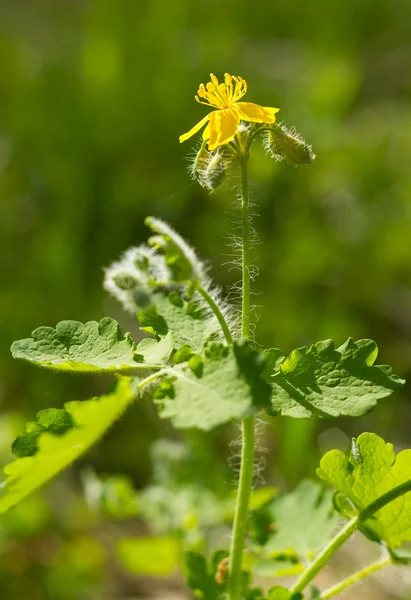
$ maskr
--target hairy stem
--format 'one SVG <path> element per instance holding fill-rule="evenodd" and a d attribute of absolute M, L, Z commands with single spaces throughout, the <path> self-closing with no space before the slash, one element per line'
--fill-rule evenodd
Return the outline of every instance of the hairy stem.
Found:
<path fill-rule="evenodd" d="M 254 417 L 250 416 L 242 421 L 242 441 L 241 466 L 233 526 L 230 556 L 230 565 L 228 591 L 230 600 L 241 600 L 241 575 L 244 541 L 246 532 L 254 465 L 255 440 Z M 250 275 L 249 208 L 248 174 L 247 170 L 248 154 L 243 154 L 239 157 L 241 168 L 242 192 L 242 337 L 248 338 L 250 326 Z"/>
<path fill-rule="evenodd" d="M 240 155 L 241 173 L 242 201 L 242 314 L 242 337 L 248 338 L 250 330 L 250 227 L 248 177 L 248 171 L 247 167 L 248 159 L 247 155 Z"/>
<path fill-rule="evenodd" d="M 210 307 L 212 311 L 216 317 L 223 332 L 225 338 L 228 344 L 233 344 L 233 338 L 226 320 L 223 314 L 218 305 L 206 289 L 202 287 L 198 282 L 195 287 Z"/>
<path fill-rule="evenodd" d="M 372 574 L 391 564 L 391 558 L 388 556 L 379 560 L 356 572 L 335 585 L 322 592 L 319 596 L 320 600 L 327 600 L 335 596 L 351 586 L 362 580 Z"/>

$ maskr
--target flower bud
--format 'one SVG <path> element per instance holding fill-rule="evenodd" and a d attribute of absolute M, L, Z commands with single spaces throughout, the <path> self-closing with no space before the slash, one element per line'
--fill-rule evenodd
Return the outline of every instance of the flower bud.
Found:
<path fill-rule="evenodd" d="M 224 182 L 226 174 L 226 162 L 223 153 L 221 153 L 217 150 L 211 158 L 206 169 L 204 178 L 206 186 L 207 187 L 212 190 L 216 189 L 219 186 Z"/>
<path fill-rule="evenodd" d="M 138 281 L 130 274 L 126 272 L 119 272 L 113 275 L 112 279 L 116 286 L 122 290 L 133 290 L 138 285 Z"/>
<path fill-rule="evenodd" d="M 294 131 L 293 127 L 290 131 L 283 125 L 280 126 L 275 123 L 270 127 L 265 140 L 265 149 L 269 155 L 278 160 L 285 160 L 291 164 L 296 165 L 307 164 L 311 164 L 315 158 L 315 155 L 312 151 L 312 147 L 306 143 L 302 137 Z"/>

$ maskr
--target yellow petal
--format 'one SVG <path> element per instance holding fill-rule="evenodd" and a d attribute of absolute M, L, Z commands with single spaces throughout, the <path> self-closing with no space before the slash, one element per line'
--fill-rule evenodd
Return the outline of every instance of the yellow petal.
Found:
<path fill-rule="evenodd" d="M 209 139 L 210 135 L 210 124 L 209 122 L 203 131 L 202 137 L 204 141 L 205 140 Z"/>
<path fill-rule="evenodd" d="M 240 118 L 237 110 L 233 107 L 221 110 L 215 111 L 211 114 L 209 126 L 210 130 L 210 136 L 208 145 L 208 149 L 211 151 L 220 146 L 229 143 L 234 138 L 237 132 Z"/>
<path fill-rule="evenodd" d="M 219 111 L 213 111 L 207 115 L 191 129 L 191 130 L 184 134 L 179 137 L 179 142 L 181 143 L 185 141 L 191 137 L 200 130 L 203 125 L 211 118 L 214 113 Z"/>
<path fill-rule="evenodd" d="M 245 102 L 238 102 L 233 106 L 237 109 L 240 119 L 248 122 L 267 123 L 274 123 L 276 119 L 275 118 L 274 114 L 280 110 L 276 108 L 264 107 L 253 103 Z"/>

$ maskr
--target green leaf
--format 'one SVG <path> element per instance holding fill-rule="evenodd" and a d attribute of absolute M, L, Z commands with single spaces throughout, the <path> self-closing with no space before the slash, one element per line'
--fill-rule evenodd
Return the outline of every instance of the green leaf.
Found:
<path fill-rule="evenodd" d="M 224 551 L 217 552 L 213 557 L 209 566 L 204 556 L 196 552 L 190 551 L 185 553 L 184 557 L 185 575 L 187 584 L 194 592 L 196 596 L 200 596 L 204 600 L 224 600 L 225 596 L 224 591 L 226 587 L 222 584 L 217 582 L 216 576 L 221 562 L 229 555 Z"/>
<path fill-rule="evenodd" d="M 156 538 L 150 537 L 144 537 L 140 538 L 130 538 L 120 539 L 117 544 L 117 552 L 120 560 L 124 568 L 135 575 L 141 575 L 159 577 L 164 577 L 170 575 L 177 570 L 180 560 L 180 553 L 179 544 L 176 539 L 169 537 Z"/>
<path fill-rule="evenodd" d="M 46 327 L 40 327 L 33 331 L 31 338 L 21 340 L 13 343 L 11 350 L 13 357 L 31 362 L 39 366 L 56 370 L 99 373 L 131 371 L 145 369 L 165 363 L 168 359 L 173 348 L 173 343 L 171 334 L 158 343 L 154 340 L 143 340 L 137 347 L 128 333 L 123 334 L 118 323 L 110 318 L 103 318 L 100 322 L 90 321 L 85 324 L 75 321 L 63 321 L 57 324 L 56 328 Z"/>
<path fill-rule="evenodd" d="M 359 511 L 363 510 L 374 501 L 395 487 L 411 479 L 411 449 L 405 450 L 396 455 L 392 444 L 386 442 L 377 435 L 370 433 L 364 433 L 355 441 L 354 450 L 349 457 L 338 450 L 333 450 L 324 455 L 320 462 L 320 467 L 317 472 L 320 477 L 330 483 L 342 494 L 351 501 L 354 507 Z M 411 491 L 398 498 L 385 506 L 364 523 L 363 532 L 377 540 L 384 540 L 388 546 L 393 547 L 399 546 L 403 541 L 411 541 Z"/>
<path fill-rule="evenodd" d="M 217 320 L 197 292 L 188 300 L 185 295 L 174 290 L 166 295 L 162 292 L 154 293 L 151 298 L 151 305 L 138 311 L 137 316 L 143 330 L 161 337 L 169 332 L 173 333 L 176 348 L 189 345 L 195 353 L 202 351 L 204 344 L 211 338 L 221 338 L 220 328 Z"/>
<path fill-rule="evenodd" d="M 297 418 L 309 417 L 313 414 L 321 417 L 360 416 L 374 408 L 378 400 L 386 397 L 402 388 L 404 381 L 394 374 L 389 366 L 373 366 L 379 350 L 372 340 L 353 341 L 350 337 L 345 344 L 337 348 L 331 340 L 321 341 L 310 347 L 305 347 L 294 350 L 287 358 L 280 356 L 280 351 L 273 349 L 267 352 L 269 362 L 273 368 L 269 379 L 273 387 L 272 407 L 274 412 Z"/>
<path fill-rule="evenodd" d="M 38 448 L 37 442 L 38 438 L 43 432 L 48 431 L 56 435 L 61 435 L 70 429 L 74 426 L 73 420 L 70 414 L 64 409 L 58 409 L 53 408 L 40 411 L 37 415 L 37 421 L 26 423 L 24 432 L 18 436 L 12 445 L 12 451 L 17 457 L 32 456 L 37 452 Z"/>
<path fill-rule="evenodd" d="M 167 370 L 167 375 L 161 379 L 155 394 L 155 400 L 159 405 L 160 417 L 171 419 L 175 427 L 180 428 L 196 427 L 206 431 L 234 419 L 242 419 L 260 409 L 266 408 L 269 404 L 271 388 L 261 378 L 265 363 L 264 355 L 243 342 L 237 342 L 230 348 L 215 342 L 207 347 L 201 370 L 196 360 L 195 367 L 191 362 L 180 364 Z"/>
<path fill-rule="evenodd" d="M 4 472 L 7 477 L 2 486 L 0 497 L 0 514 L 5 512 L 49 481 L 83 454 L 100 438 L 115 421 L 119 419 L 133 399 L 133 395 L 128 378 L 122 377 L 118 382 L 113 392 L 100 398 L 81 402 L 66 403 L 65 407 L 76 426 L 60 436 L 47 432 L 42 433 L 37 440 L 38 450 L 35 455 L 18 459 L 5 467 Z"/>
<path fill-rule="evenodd" d="M 304 479 L 294 491 L 283 495 L 276 496 L 268 507 L 271 514 L 272 530 L 263 548 L 263 557 L 276 558 L 282 557 L 291 559 L 298 562 L 305 562 L 311 559 L 319 549 L 325 545 L 332 537 L 340 520 L 338 514 L 333 510 L 332 493 L 324 489 L 314 481 Z"/>

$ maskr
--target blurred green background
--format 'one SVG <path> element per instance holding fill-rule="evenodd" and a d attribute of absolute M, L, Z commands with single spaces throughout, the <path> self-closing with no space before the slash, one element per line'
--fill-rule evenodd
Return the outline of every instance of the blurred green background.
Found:
<path fill-rule="evenodd" d="M 188 177 L 186 160 L 191 151 L 190 141 L 180 146 L 177 139 L 206 113 L 193 99 L 199 83 L 208 81 L 208 72 L 240 74 L 249 84 L 247 100 L 282 108 L 278 116 L 312 143 L 317 159 L 311 167 L 297 169 L 269 159 L 257 143 L 250 166 L 256 212 L 255 225 L 261 240 L 254 253 L 260 274 L 255 283 L 257 308 L 256 337 L 261 345 L 289 349 L 330 337 L 340 344 L 349 336 L 373 338 L 380 347 L 379 362 L 392 364 L 399 375 L 411 379 L 411 3 L 407 0 L 276 1 L 202 0 L 0 0 L 0 409 L 0 455 L 3 463 L 10 459 L 9 441 L 38 410 L 101 393 L 108 381 L 51 374 L 12 360 L 8 349 L 13 340 L 26 337 L 39 325 L 52 325 L 65 318 L 85 321 L 110 315 L 136 335 L 138 328 L 102 290 L 103 268 L 129 246 L 143 242 L 147 234 L 142 220 L 149 214 L 162 217 L 186 237 L 211 264 L 213 278 L 226 289 L 239 278 L 225 263 L 230 260 L 227 239 L 236 218 L 235 191 L 227 184 L 211 196 Z M 94 522 L 83 505 L 76 476 L 79 466 L 53 486 L 45 503 L 36 500 L 14 524 L 0 527 L 0 587 L 2 599 L 54 600 L 138 597 L 137 590 L 119 592 L 114 581 L 99 589 L 104 558 L 90 531 Z M 302 476 L 313 476 L 320 453 L 365 430 L 374 431 L 400 446 L 410 445 L 410 386 L 402 394 L 381 403 L 375 412 L 356 421 L 322 422 L 293 422 L 286 419 L 266 434 L 269 453 L 265 477 L 268 482 L 292 487 Z M 101 472 L 127 472 L 140 488 L 150 479 L 149 448 L 156 437 L 175 435 L 149 404 L 135 408 L 83 462 Z M 224 444 L 234 433 L 228 427 L 210 437 L 210 451 L 220 456 L 223 470 L 229 453 Z"/>

